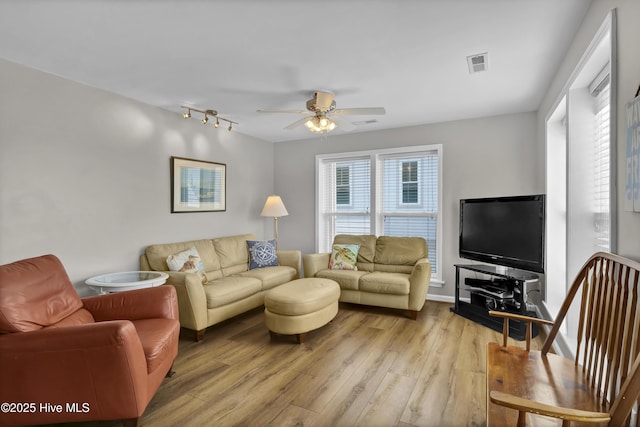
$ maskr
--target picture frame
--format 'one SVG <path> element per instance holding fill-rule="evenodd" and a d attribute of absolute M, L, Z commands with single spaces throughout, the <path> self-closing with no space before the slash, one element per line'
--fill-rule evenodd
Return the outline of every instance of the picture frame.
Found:
<path fill-rule="evenodd" d="M 226 211 L 226 164 L 171 156 L 171 213 L 207 212 Z"/>

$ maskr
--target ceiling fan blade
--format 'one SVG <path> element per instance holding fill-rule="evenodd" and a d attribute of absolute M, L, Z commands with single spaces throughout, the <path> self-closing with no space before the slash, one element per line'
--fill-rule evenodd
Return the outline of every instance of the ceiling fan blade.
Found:
<path fill-rule="evenodd" d="M 257 112 L 262 113 L 279 113 L 298 114 L 309 114 L 309 111 L 305 110 L 256 110 Z"/>
<path fill-rule="evenodd" d="M 350 108 L 338 109 L 334 110 L 331 114 L 336 115 L 383 115 L 387 113 L 383 107 L 370 107 L 368 108 Z"/>
<path fill-rule="evenodd" d="M 336 123 L 337 128 L 342 130 L 345 131 L 350 131 L 354 129 L 355 129 L 355 125 L 354 125 L 349 121 L 344 118 L 338 117 L 330 117 L 331 120 Z"/>
<path fill-rule="evenodd" d="M 285 129 L 291 130 L 304 124 L 310 117 L 315 117 L 313 116 L 306 116 L 308 117 L 303 117 L 303 118 L 296 121 L 289 125 L 284 128 Z"/>

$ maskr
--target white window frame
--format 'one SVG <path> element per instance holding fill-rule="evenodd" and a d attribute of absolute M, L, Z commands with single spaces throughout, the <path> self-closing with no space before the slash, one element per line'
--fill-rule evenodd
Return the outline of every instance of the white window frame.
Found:
<path fill-rule="evenodd" d="M 435 153 L 438 159 L 437 212 L 428 215 L 436 217 L 436 248 L 429 247 L 429 251 L 435 251 L 436 263 L 431 279 L 431 286 L 440 287 L 444 284 L 442 267 L 443 249 L 443 205 L 442 200 L 443 176 L 442 165 L 443 149 L 442 144 L 435 144 L 385 149 L 337 153 L 316 155 L 316 210 L 315 242 L 316 252 L 329 252 L 328 248 L 324 247 L 321 236 L 325 231 L 320 229 L 324 223 L 320 207 L 326 195 L 326 190 L 323 186 L 324 182 L 323 169 L 325 162 L 338 162 L 342 160 L 370 159 L 371 175 L 371 191 L 370 234 L 381 235 L 384 225 L 381 202 L 381 198 L 376 195 L 376 188 L 382 189 L 383 170 L 382 165 L 383 160 L 392 156 L 405 156 L 409 154 L 419 155 L 425 153 Z"/>

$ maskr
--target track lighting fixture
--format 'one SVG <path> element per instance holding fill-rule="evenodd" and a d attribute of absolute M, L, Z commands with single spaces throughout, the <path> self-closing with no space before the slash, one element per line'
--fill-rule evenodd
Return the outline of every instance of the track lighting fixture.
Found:
<path fill-rule="evenodd" d="M 218 116 L 218 112 L 215 110 L 200 110 L 192 107 L 184 106 L 180 107 L 187 110 L 182 116 L 186 119 L 191 117 L 191 110 L 198 112 L 205 115 L 201 121 L 203 124 L 207 124 L 209 120 L 209 116 L 217 118 L 213 126 L 218 129 L 221 120 L 225 122 L 229 123 L 228 132 L 232 130 L 232 124 L 238 124 L 237 122 Z"/>

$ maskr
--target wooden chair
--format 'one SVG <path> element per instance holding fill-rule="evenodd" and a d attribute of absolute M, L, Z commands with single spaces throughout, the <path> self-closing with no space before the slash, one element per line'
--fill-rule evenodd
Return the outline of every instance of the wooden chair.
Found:
<path fill-rule="evenodd" d="M 504 318 L 503 344 L 489 342 L 487 350 L 487 426 L 496 426 L 555 425 L 570 426 L 590 425 L 613 426 L 638 425 L 636 420 L 630 421 L 632 408 L 636 407 L 640 393 L 640 317 L 639 284 L 640 264 L 616 255 L 598 252 L 586 262 L 577 276 L 554 322 L 501 312 L 490 313 Z M 574 300 L 580 305 L 575 360 L 567 359 L 549 351 Z M 525 320 L 527 324 L 526 348 L 507 345 L 509 318 Z M 540 351 L 530 350 L 531 322 L 553 325 Z"/>

